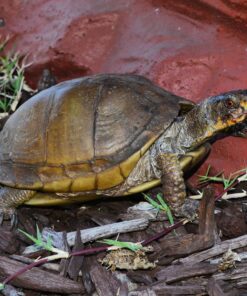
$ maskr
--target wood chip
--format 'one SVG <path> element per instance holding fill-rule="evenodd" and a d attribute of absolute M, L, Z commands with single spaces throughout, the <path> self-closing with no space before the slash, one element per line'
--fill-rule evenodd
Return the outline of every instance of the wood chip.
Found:
<path fill-rule="evenodd" d="M 35 267 L 30 271 L 24 273 L 20 275 L 11 281 L 12 284 L 19 287 L 41 291 L 46 292 L 69 294 L 76 293 L 80 294 L 84 293 L 84 289 L 82 284 L 76 282 L 69 279 L 63 278 L 62 277 Z M 22 268 L 26 265 L 8 258 L 6 257 L 0 256 L 0 276 L 5 278 L 13 274 L 18 270 Z"/>
<path fill-rule="evenodd" d="M 177 237 L 166 238 L 162 240 L 161 244 L 162 250 L 160 255 L 162 260 L 162 256 L 182 256 L 190 254 L 198 251 L 203 250 L 213 245 L 215 241 L 215 231 L 214 208 L 214 191 L 210 188 L 206 188 L 204 191 L 203 198 L 200 204 L 199 215 L 199 234 L 187 234 L 183 236 Z"/>
<path fill-rule="evenodd" d="M 148 289 L 143 290 L 145 289 L 140 290 L 132 291 L 127 295 L 130 296 L 157 296 L 156 292 L 154 290 L 147 288 Z"/>
<path fill-rule="evenodd" d="M 213 278 L 211 278 L 208 282 L 207 289 L 207 293 L 208 291 L 209 296 L 235 296 L 239 295 L 238 291 L 232 287 L 230 288 L 230 292 L 224 292 L 224 291 L 222 287 L 225 284 L 220 281 L 218 281 Z"/>
<path fill-rule="evenodd" d="M 90 270 L 95 263 L 96 263 L 95 256 L 85 256 L 85 257 L 82 264 L 81 268 L 82 280 L 84 286 L 87 293 L 87 294 L 92 295 L 95 290 L 95 287 L 92 281 L 90 273 Z"/>
<path fill-rule="evenodd" d="M 69 264 L 67 272 L 70 278 L 74 280 L 77 280 L 84 258 L 83 254 L 78 256 L 72 256 L 69 262 Z M 81 241 L 80 231 L 78 230 L 77 232 L 75 245 L 73 249 L 72 248 L 72 252 L 78 251 L 83 249 L 84 247 L 83 243 Z"/>
<path fill-rule="evenodd" d="M 170 283 L 183 280 L 187 278 L 198 276 L 207 275 L 213 274 L 214 273 L 218 270 L 217 265 L 213 265 L 209 263 L 198 263 L 200 264 L 190 265 L 191 264 L 185 265 L 173 265 L 165 268 L 156 273 L 156 278 L 160 281 L 165 281 L 166 283 Z"/>
<path fill-rule="evenodd" d="M 204 294 L 205 292 L 205 287 L 201 285 L 180 285 L 182 286 L 174 285 L 167 285 L 164 283 L 159 283 L 151 286 L 150 288 L 155 291 L 157 295 L 191 295 Z"/>
<path fill-rule="evenodd" d="M 221 272 L 213 276 L 217 280 L 236 280 L 243 279 L 247 280 L 247 267 L 241 267 L 241 265 L 236 268 L 233 268 L 230 273 Z"/>
<path fill-rule="evenodd" d="M 102 295 L 113 296 L 119 295 L 119 292 L 121 288 L 121 284 L 116 278 L 112 276 L 112 272 L 111 271 L 107 271 L 106 268 L 96 263 L 93 266 L 90 271 L 91 278 L 95 286 L 98 295 Z"/>
<path fill-rule="evenodd" d="M 9 254 L 12 254 L 16 252 L 19 248 L 20 244 L 16 237 L 16 236 L 14 232 L 6 231 L 8 230 L 1 229 L 0 232 L 0 250 Z"/>
<path fill-rule="evenodd" d="M 64 258 L 60 260 L 60 265 L 59 267 L 60 271 L 60 275 L 64 277 L 66 277 L 69 264 L 70 260 L 69 258 Z M 68 253 L 70 252 L 70 248 L 68 244 L 67 243 L 67 239 L 66 241 L 67 236 L 65 231 L 63 232 L 62 232 L 64 248 L 61 250 L 68 252 Z"/>
<path fill-rule="evenodd" d="M 195 264 L 209 259 L 213 257 L 218 256 L 224 253 L 230 248 L 233 250 L 236 249 L 247 246 L 247 235 L 243 235 L 243 236 L 228 240 L 222 242 L 207 250 L 194 254 L 191 255 L 181 259 L 174 261 L 174 263 L 181 263 L 186 264 L 191 263 Z"/>
<path fill-rule="evenodd" d="M 151 284 L 153 281 L 153 280 L 150 274 L 149 274 L 150 272 L 146 270 L 144 271 L 140 270 L 136 270 L 134 271 L 128 271 L 127 274 L 128 278 L 132 281 L 136 283 L 139 283 L 147 285 Z"/>

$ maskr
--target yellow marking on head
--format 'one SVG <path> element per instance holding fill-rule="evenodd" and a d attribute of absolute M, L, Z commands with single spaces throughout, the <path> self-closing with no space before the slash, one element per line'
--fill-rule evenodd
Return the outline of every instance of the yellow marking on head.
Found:
<path fill-rule="evenodd" d="M 237 118 L 234 118 L 223 121 L 221 117 L 218 117 L 216 124 L 215 124 L 206 132 L 205 137 L 209 138 L 210 137 L 211 137 L 216 133 L 221 131 L 227 128 L 237 124 L 237 123 L 242 122 L 244 121 L 246 116 L 244 115 L 241 116 Z"/>
<path fill-rule="evenodd" d="M 247 109 L 247 101 L 245 100 L 240 102 L 240 106 L 244 108 L 246 111 Z"/>

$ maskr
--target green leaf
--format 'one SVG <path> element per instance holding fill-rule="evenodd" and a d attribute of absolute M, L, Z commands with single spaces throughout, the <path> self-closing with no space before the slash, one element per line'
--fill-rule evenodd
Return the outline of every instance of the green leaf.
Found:
<path fill-rule="evenodd" d="M 161 194 L 157 194 L 157 196 L 156 196 L 160 204 L 159 204 L 147 195 L 143 193 L 144 196 L 147 201 L 155 208 L 159 210 L 165 211 L 166 214 L 170 223 L 170 224 L 174 224 L 174 220 L 170 209 L 168 205 L 165 202 Z"/>
<path fill-rule="evenodd" d="M 0 104 L 0 112 L 8 112 L 10 108 L 13 101 L 18 100 L 21 96 L 23 89 L 28 87 L 25 83 L 24 75 L 25 67 L 24 61 L 18 53 L 11 53 L 5 56 L 0 56 L 0 90 L 2 98 Z M 0 53 L 2 49 L 3 50 L 8 40 L 7 39 L 0 44 Z M 29 91 L 31 92 L 31 88 Z"/>
<path fill-rule="evenodd" d="M 20 229 L 18 229 L 18 230 L 32 241 L 39 246 L 39 241 L 33 236 Z"/>
<path fill-rule="evenodd" d="M 0 284 L 0 290 L 3 290 L 5 287 L 5 285 L 1 283 Z"/>
<path fill-rule="evenodd" d="M 245 168 L 234 172 L 230 174 L 229 178 L 225 178 L 224 174 L 221 172 L 214 176 L 208 176 L 209 170 L 208 168 L 207 171 L 204 176 L 199 176 L 199 183 L 211 182 L 218 182 L 223 184 L 224 188 L 224 190 L 226 190 L 234 184 L 237 180 L 240 182 L 240 180 L 238 180 L 243 174 L 243 173 L 247 171 L 247 168 Z M 241 180 L 242 182 L 242 179 Z"/>
<path fill-rule="evenodd" d="M 156 195 L 158 196 L 156 196 L 162 207 L 165 211 L 169 208 L 168 206 L 165 202 L 161 194 L 160 193 Z"/>
<path fill-rule="evenodd" d="M 37 239 L 41 244 L 43 242 L 42 237 L 42 236 L 39 229 L 38 224 L 36 224 L 36 231 L 37 235 Z"/>
<path fill-rule="evenodd" d="M 115 246 L 121 248 L 126 248 L 131 250 L 132 251 L 136 251 L 142 248 L 143 247 L 139 244 L 130 242 L 123 242 L 115 240 L 107 239 L 105 239 L 101 241 L 100 242 L 113 246 Z"/>
<path fill-rule="evenodd" d="M 46 249 L 50 251 L 52 250 L 53 246 L 53 242 L 51 237 L 49 235 L 47 241 L 46 245 Z"/>
<path fill-rule="evenodd" d="M 7 110 L 7 107 L 6 100 L 0 100 L 0 109 L 4 112 L 8 111 Z"/>
<path fill-rule="evenodd" d="M 20 89 L 22 83 L 23 77 L 22 75 L 15 77 L 12 81 L 12 86 L 14 91 L 17 93 Z"/>
<path fill-rule="evenodd" d="M 26 236 L 32 241 L 39 247 L 41 247 L 49 251 L 52 251 L 52 247 L 53 243 L 52 242 L 52 238 L 50 237 L 48 237 L 47 242 L 44 242 L 40 231 L 38 227 L 38 225 L 36 225 L 37 237 L 36 239 L 34 236 L 33 236 L 20 229 L 17 229 Z"/>
<path fill-rule="evenodd" d="M 155 201 L 147 195 L 143 193 L 145 199 L 155 208 L 159 210 L 162 210 L 162 206 L 160 205 Z"/>
<path fill-rule="evenodd" d="M 167 216 L 170 223 L 170 224 L 174 224 L 174 220 L 172 214 L 172 213 L 169 207 L 165 202 L 161 194 L 159 193 L 157 196 L 157 198 L 162 206 L 163 210 L 165 211 Z"/>

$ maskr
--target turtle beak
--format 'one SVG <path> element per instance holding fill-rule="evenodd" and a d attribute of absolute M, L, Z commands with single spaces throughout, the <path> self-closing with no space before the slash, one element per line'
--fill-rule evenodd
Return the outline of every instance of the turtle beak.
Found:
<path fill-rule="evenodd" d="M 242 101 L 240 104 L 241 111 L 242 117 L 245 119 L 240 123 L 238 124 L 236 128 L 234 128 L 235 130 L 232 135 L 238 137 L 247 138 L 247 99 L 243 100 Z"/>
<path fill-rule="evenodd" d="M 243 138 L 247 138 L 247 121 L 245 124 L 245 122 L 241 124 L 240 125 L 240 126 L 236 128 L 232 134 L 232 136 L 240 137 Z"/>
<path fill-rule="evenodd" d="M 243 100 L 240 104 L 241 108 L 242 106 L 243 114 L 246 115 L 247 115 L 247 99 Z"/>

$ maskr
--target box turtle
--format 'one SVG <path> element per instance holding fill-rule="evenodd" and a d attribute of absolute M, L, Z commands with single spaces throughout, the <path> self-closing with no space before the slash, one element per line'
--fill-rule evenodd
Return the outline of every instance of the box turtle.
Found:
<path fill-rule="evenodd" d="M 101 74 L 67 81 L 54 86 L 37 94 L 24 104 L 9 118 L 0 134 L 0 183 L 2 187 L 0 191 L 0 207 L 1 217 L 13 216 L 15 207 L 22 204 L 37 205 L 61 204 L 79 200 L 87 200 L 100 196 L 121 196 L 140 192 L 162 183 L 164 195 L 176 215 L 189 215 L 185 200 L 185 188 L 182 170 L 188 170 L 202 160 L 209 150 L 209 142 L 220 133 L 236 133 L 232 126 L 246 126 L 247 108 L 247 90 L 239 90 L 208 98 L 197 105 L 162 89 L 143 77 L 136 75 Z"/>

